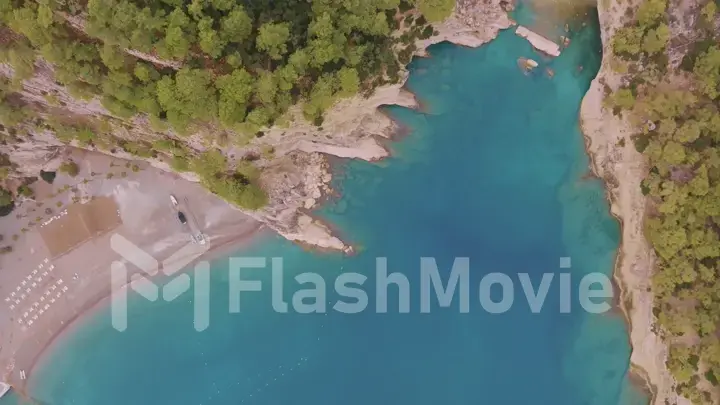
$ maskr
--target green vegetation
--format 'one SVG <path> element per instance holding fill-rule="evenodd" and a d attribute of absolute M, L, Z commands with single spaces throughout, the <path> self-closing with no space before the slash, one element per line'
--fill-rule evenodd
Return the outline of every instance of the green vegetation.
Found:
<path fill-rule="evenodd" d="M 16 77 L 0 84 L 0 124 L 12 127 L 32 117 L 32 112 L 14 93 L 21 81 L 32 76 L 38 56 L 54 65 L 55 77 L 75 97 L 83 99 L 99 98 L 106 109 L 122 120 L 143 114 L 155 130 L 162 131 L 169 127 L 182 135 L 189 135 L 199 126 L 212 124 L 227 132 L 226 141 L 241 146 L 262 129 L 274 125 L 294 105 L 302 102 L 304 117 L 320 126 L 324 112 L 340 98 L 370 92 L 378 86 L 399 81 L 401 65 L 410 61 L 416 39 L 430 37 L 435 31 L 428 21 L 440 21 L 451 14 L 455 0 L 368 0 L 351 2 L 336 0 L 281 0 L 269 2 L 239 2 L 228 0 L 120 0 L 58 1 L 0 0 L 0 20 L 15 40 L 0 43 L 0 60 L 13 66 Z M 56 122 L 51 119 L 44 127 L 53 130 L 61 141 L 110 150 L 119 145 L 126 152 L 146 159 L 166 155 L 172 167 L 180 171 L 197 170 L 195 151 L 187 150 L 169 140 L 116 140 L 100 122 Z M 250 176 L 224 174 L 221 180 L 207 177 L 205 184 L 220 196 L 251 209 L 267 199 Z M 63 104 L 54 94 L 44 96 L 51 105 Z"/>
<path fill-rule="evenodd" d="M 22 185 L 18 187 L 17 192 L 20 195 L 30 198 L 34 197 L 34 193 L 32 189 L 27 185 Z"/>
<path fill-rule="evenodd" d="M 12 163 L 7 155 L 0 153 L 0 181 L 7 180 L 13 171 L 14 171 Z"/>
<path fill-rule="evenodd" d="M 79 168 L 77 164 L 73 161 L 71 159 L 70 161 L 64 162 L 61 164 L 58 170 L 62 173 L 68 174 L 68 175 L 72 177 L 76 177 L 79 173 Z"/>
<path fill-rule="evenodd" d="M 5 216 L 10 214 L 15 207 L 12 193 L 4 188 L 0 187 L 0 217 Z"/>
<path fill-rule="evenodd" d="M 449 16 L 452 12 L 455 5 L 455 1 L 441 0 L 418 0 L 417 3 L 418 8 L 422 14 L 426 16 L 429 20 L 434 22 L 441 21 Z"/>
<path fill-rule="evenodd" d="M 56 174 L 55 172 L 50 172 L 42 171 L 41 169 L 40 175 L 41 179 L 48 183 L 48 184 L 52 184 L 55 180 Z"/>
<path fill-rule="evenodd" d="M 640 131 L 633 137 L 636 149 L 645 155 L 651 169 L 642 186 L 642 193 L 647 195 L 649 206 L 645 223 L 646 236 L 658 254 L 657 271 L 652 280 L 652 287 L 655 297 L 655 312 L 663 335 L 670 345 L 668 366 L 678 382 L 677 391 L 698 405 L 717 403 L 717 386 L 720 373 L 720 228 L 720 50 L 712 24 L 698 24 L 695 43 L 690 45 L 680 68 L 690 75 L 692 83 L 688 86 L 687 80 L 677 80 L 678 72 L 668 70 L 666 53 L 669 38 L 667 4 L 665 0 L 646 0 L 637 11 L 635 21 L 617 32 L 612 43 L 615 54 L 621 56 L 631 72 L 629 85 L 614 92 L 606 100 L 616 113 L 624 112 Z M 716 4 L 707 0 L 700 13 L 707 23 L 716 14 Z"/>
<path fill-rule="evenodd" d="M 7 190 L 3 188 L 0 188 L 0 207 L 5 207 L 11 205 L 13 202 L 13 197 L 11 193 Z"/>
<path fill-rule="evenodd" d="M 665 13 L 667 6 L 667 0 L 646 0 L 640 6 L 637 11 L 636 19 L 634 23 L 618 30 L 612 39 L 612 43 L 614 51 L 617 55 L 621 55 L 629 59 L 636 60 L 642 55 L 651 56 L 662 52 L 665 48 L 670 38 L 670 31 L 665 18 Z"/>
<path fill-rule="evenodd" d="M 249 209 L 259 209 L 267 203 L 267 197 L 256 184 L 259 174 L 253 166 L 249 164 L 240 166 L 233 170 L 229 170 L 226 158 L 218 151 L 210 151 L 202 154 L 190 163 L 190 168 L 201 176 L 203 183 L 209 190 L 228 201 Z"/>
<path fill-rule="evenodd" d="M 0 77 L 0 124 L 5 127 L 13 127 L 30 117 L 30 111 L 19 98 L 13 97 L 13 86 L 8 79 L 4 77 Z"/>
<path fill-rule="evenodd" d="M 3 50 L 3 59 L 30 77 L 34 57 L 40 56 L 56 65 L 58 80 L 79 94 L 101 95 L 103 105 L 115 115 L 125 118 L 141 113 L 167 121 L 178 131 L 186 131 L 193 122 L 218 120 L 229 128 L 243 129 L 246 122 L 251 129 L 271 124 L 296 102 L 306 101 L 315 107 L 307 109 L 308 119 L 314 120 L 337 98 L 393 80 L 400 68 L 394 54 L 404 48 L 392 35 L 403 15 L 399 13 L 400 0 L 370 0 L 352 3 L 329 0 L 285 0 L 244 5 L 233 1 L 185 0 L 90 0 L 86 7 L 74 2 L 33 2 L 20 0 L 0 8 L 0 20 L 24 38 Z M 447 17 L 455 4 L 453 0 L 418 0 L 416 5 L 432 22 Z M 183 67 L 178 70 L 124 53 L 126 47 L 175 62 Z M 413 39 L 433 32 L 426 20 L 418 18 L 409 33 Z M 79 33 L 67 18 L 85 19 L 85 31 Z"/>

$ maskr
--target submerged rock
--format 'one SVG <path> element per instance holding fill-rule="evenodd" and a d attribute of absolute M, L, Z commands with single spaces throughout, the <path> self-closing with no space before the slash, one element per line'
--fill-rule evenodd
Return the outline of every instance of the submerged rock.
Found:
<path fill-rule="evenodd" d="M 539 63 L 534 60 L 529 58 L 520 57 L 517 61 L 519 67 L 526 73 L 531 71 L 539 66 L 538 64 Z"/>
<path fill-rule="evenodd" d="M 565 36 L 561 36 L 560 38 L 561 38 L 562 47 L 565 48 L 566 48 L 570 45 L 571 41 L 569 37 Z"/>

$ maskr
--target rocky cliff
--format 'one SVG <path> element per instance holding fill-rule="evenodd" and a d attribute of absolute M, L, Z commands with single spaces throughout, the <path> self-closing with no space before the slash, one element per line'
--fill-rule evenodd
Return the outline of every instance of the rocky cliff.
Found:
<path fill-rule="evenodd" d="M 614 56 L 611 44 L 612 34 L 627 21 L 626 8 L 635 6 L 641 2 L 634 0 L 631 5 L 615 1 L 598 5 L 603 47 L 603 60 L 600 70 L 583 100 L 581 108 L 581 122 L 594 173 L 605 181 L 612 214 L 622 223 L 622 239 L 616 262 L 615 277 L 621 289 L 621 305 L 630 325 L 630 340 L 632 347 L 631 370 L 645 382 L 647 391 L 651 393 L 653 405 L 683 404 L 689 402 L 675 393 L 675 382 L 666 366 L 667 347 L 656 332 L 653 310 L 653 294 L 650 289 L 654 265 L 654 254 L 643 233 L 643 223 L 645 216 L 646 200 L 641 191 L 641 181 L 645 178 L 648 169 L 642 154 L 635 150 L 631 136 L 636 132 L 630 122 L 613 114 L 603 103 L 607 92 L 617 90 L 623 83 L 623 76 L 611 68 Z"/>

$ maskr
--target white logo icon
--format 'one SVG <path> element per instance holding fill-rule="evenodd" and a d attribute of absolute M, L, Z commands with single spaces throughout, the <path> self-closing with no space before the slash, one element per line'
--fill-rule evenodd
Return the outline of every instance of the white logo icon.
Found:
<path fill-rule="evenodd" d="M 136 273 L 128 279 L 128 270 L 126 263 L 130 263 L 150 276 L 158 274 L 159 264 L 157 260 L 134 244 L 119 234 L 114 234 L 111 238 L 111 248 L 121 256 L 124 261 L 114 261 L 111 265 L 111 315 L 112 326 L 119 331 L 127 330 L 128 317 L 127 310 L 128 287 L 150 301 L 157 301 L 161 289 L 163 301 L 172 301 L 191 288 L 191 276 L 186 273 L 179 275 L 160 288 L 146 277 Z M 210 266 L 207 261 L 202 261 L 195 264 L 193 274 L 194 327 L 196 331 L 204 331 L 209 325 L 209 310 Z M 208 245 L 204 244 L 188 243 L 162 262 L 162 273 L 166 276 L 171 276 L 197 259 L 208 250 Z"/>

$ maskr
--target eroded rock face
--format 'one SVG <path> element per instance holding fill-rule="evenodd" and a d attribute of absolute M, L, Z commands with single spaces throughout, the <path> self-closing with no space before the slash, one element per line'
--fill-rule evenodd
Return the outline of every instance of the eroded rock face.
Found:
<path fill-rule="evenodd" d="M 348 250 L 350 249 L 326 227 L 307 213 L 330 191 L 331 176 L 326 155 L 369 160 L 383 159 L 388 153 L 378 140 L 392 135 L 399 128 L 390 118 L 377 109 L 383 105 L 398 105 L 414 109 L 418 105 L 412 94 L 402 88 L 408 76 L 405 71 L 400 83 L 379 88 L 369 97 L 357 96 L 340 101 L 326 113 L 322 126 L 318 127 L 301 118 L 300 108 L 296 106 L 291 110 L 292 122 L 288 128 L 272 128 L 264 131 L 263 136 L 242 147 L 220 146 L 215 142 L 220 129 L 208 127 L 190 137 L 179 137 L 171 131 L 159 132 L 152 130 L 144 117 L 137 117 L 128 121 L 114 117 L 96 100 L 85 101 L 75 99 L 53 80 L 52 65 L 39 61 L 35 78 L 25 81 L 22 95 L 26 102 L 36 103 L 46 110 L 62 110 L 71 115 L 114 121 L 113 136 L 128 140 L 139 139 L 150 140 L 172 136 L 198 152 L 211 148 L 219 147 L 231 162 L 250 155 L 259 156 L 255 163 L 262 169 L 261 184 L 268 194 L 269 204 L 261 210 L 247 213 L 289 239 L 329 249 Z M 454 14 L 442 23 L 434 25 L 439 34 L 429 39 L 417 41 L 418 54 L 423 54 L 428 46 L 445 41 L 466 46 L 476 47 L 493 40 L 500 30 L 508 28 L 513 24 L 506 12 L 509 3 L 504 0 L 459 0 Z M 19 144 L 0 146 L 0 152 L 7 153 L 24 174 L 36 176 L 40 170 L 59 165 L 58 151 L 64 146 L 48 132 L 36 133 L 31 131 L 30 135 Z M 144 159 L 160 169 L 171 171 L 168 163 L 154 159 Z M 102 151 L 126 159 L 139 159 L 120 150 Z M 0 64 L 0 74 L 12 76 L 12 69 Z M 180 173 L 188 181 L 200 181 L 193 173 Z M 51 94 L 60 105 L 48 105 L 47 94 Z M 155 57 L 129 50 L 131 54 L 144 59 Z M 262 155 L 262 148 L 273 148 L 272 156 Z M 153 61 L 176 68 L 175 62 Z M 82 20 L 70 22 L 82 29 Z"/>
<path fill-rule="evenodd" d="M 23 162 L 18 168 L 19 174 L 23 177 L 32 177 L 39 176 L 40 171 L 55 171 L 59 167 L 63 160 L 62 155 L 62 151 L 65 147 L 62 145 L 53 144 L 49 143 L 43 144 L 32 142 L 24 142 L 19 144 L 14 144 L 15 148 L 9 154 L 14 162 Z"/>

